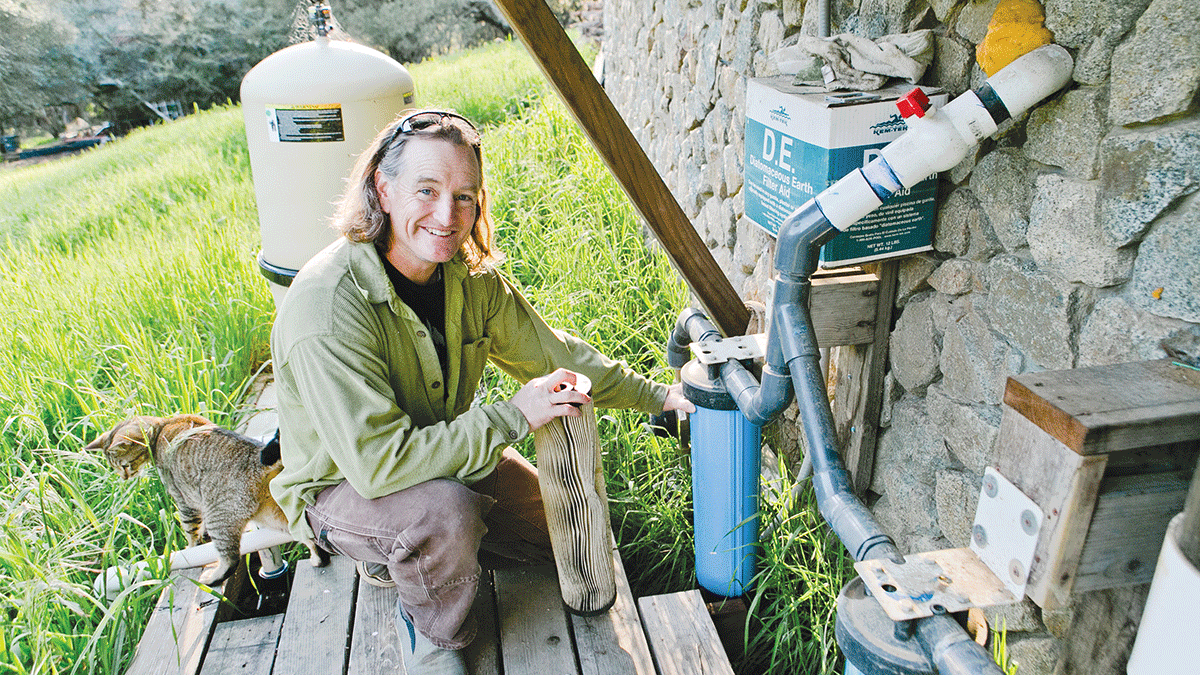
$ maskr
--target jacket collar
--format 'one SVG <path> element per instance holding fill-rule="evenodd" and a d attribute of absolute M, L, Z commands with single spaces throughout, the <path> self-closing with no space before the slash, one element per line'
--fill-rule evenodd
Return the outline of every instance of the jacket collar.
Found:
<path fill-rule="evenodd" d="M 347 240 L 348 252 L 348 266 L 355 284 L 366 300 L 372 303 L 388 303 L 394 313 L 400 302 L 392 287 L 384 266 L 383 261 L 376 247 L 370 243 L 357 243 Z M 442 267 L 446 285 L 457 284 L 468 275 L 469 271 L 460 253 Z"/>

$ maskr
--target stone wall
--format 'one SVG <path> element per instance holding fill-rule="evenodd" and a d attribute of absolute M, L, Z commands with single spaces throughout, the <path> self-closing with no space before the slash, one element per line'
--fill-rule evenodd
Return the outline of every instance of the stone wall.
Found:
<path fill-rule="evenodd" d="M 941 176 L 935 251 L 901 261 L 884 417 L 889 425 L 879 440 L 874 484 L 876 515 L 906 552 L 967 545 L 983 469 L 994 456 L 1004 381 L 1012 374 L 1164 357 L 1163 340 L 1185 343 L 1200 335 L 1200 118 L 1200 17 L 1193 0 L 1044 0 L 1048 28 L 1077 60 L 1071 87 L 1004 128 L 974 155 Z M 748 300 L 765 300 L 775 242 L 744 217 L 742 179 L 746 78 L 773 75 L 766 56 L 793 33 L 815 34 L 815 0 L 607 0 L 604 87 L 734 286 Z M 1044 614 L 1029 602 L 992 615 L 1008 622 L 1010 648 L 1025 675 L 1059 672 L 1122 673 L 1147 589 L 1136 588 L 1083 595 L 1071 611 Z M 973 57 L 998 0 L 831 0 L 833 33 L 852 32 L 871 37 L 932 27 L 938 52 L 922 83 L 942 86 L 955 96 L 985 78 Z"/>

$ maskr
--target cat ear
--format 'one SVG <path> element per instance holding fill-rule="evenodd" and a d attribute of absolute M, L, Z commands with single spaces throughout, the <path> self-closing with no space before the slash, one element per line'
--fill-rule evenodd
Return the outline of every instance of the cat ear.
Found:
<path fill-rule="evenodd" d="M 117 426 L 98 437 L 89 444 L 85 446 L 84 450 L 92 450 L 106 448 L 110 445 L 112 439 L 115 432 L 123 425 L 119 423 Z"/>

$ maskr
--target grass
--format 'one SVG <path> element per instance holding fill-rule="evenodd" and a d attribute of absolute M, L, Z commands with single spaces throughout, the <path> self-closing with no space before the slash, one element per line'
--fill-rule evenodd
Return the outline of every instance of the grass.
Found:
<path fill-rule="evenodd" d="M 239 404 L 250 378 L 265 363 L 274 303 L 254 261 L 260 240 L 241 113 L 229 106 L 145 130 L 78 156 L 0 173 L 0 455 L 0 613 L 0 673 L 123 673 L 153 605 L 161 582 L 143 581 L 110 606 L 92 592 L 94 574 L 110 565 L 142 559 L 153 561 L 161 578 L 165 555 L 184 544 L 173 506 L 151 470 L 126 483 L 82 446 L 101 430 L 131 414 L 199 413 L 231 427 L 245 414 Z M 501 248 L 508 256 L 503 267 L 552 324 L 573 332 L 656 380 L 668 381 L 662 344 L 688 294 L 666 259 L 645 247 L 642 225 L 621 191 L 518 44 L 497 43 L 475 50 L 410 66 L 422 105 L 450 106 L 481 122 Z M 763 546 L 745 672 L 826 673 L 838 671 L 832 637 L 832 600 L 846 575 L 846 560 L 805 497 L 795 504 L 772 492 L 763 500 L 766 520 L 778 515 L 784 524 Z M 694 588 L 689 460 L 673 442 L 647 433 L 642 416 L 628 411 L 604 411 L 600 424 L 615 528 L 635 593 L 650 594 Z M 487 380 L 492 396 L 510 396 L 516 385 L 492 373 Z"/>

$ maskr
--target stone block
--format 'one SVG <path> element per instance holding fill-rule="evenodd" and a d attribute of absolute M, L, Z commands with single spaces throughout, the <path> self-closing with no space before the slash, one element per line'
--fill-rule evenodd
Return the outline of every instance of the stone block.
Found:
<path fill-rule="evenodd" d="M 980 261 L 986 260 L 1004 249 L 993 229 L 981 202 L 972 190 L 965 188 L 959 188 L 950 193 L 938 210 L 935 230 L 934 245 L 935 250 Z"/>
<path fill-rule="evenodd" d="M 1096 178 L 1098 166 L 1099 144 L 1107 129 L 1106 116 L 1107 98 L 1104 88 L 1087 87 L 1070 91 L 1034 109 L 1026 125 L 1027 141 L 1022 150 L 1027 157 L 1044 164 L 1061 167 L 1076 177 L 1088 180 Z"/>
<path fill-rule="evenodd" d="M 948 323 L 944 332 L 939 366 L 943 374 L 942 381 L 946 394 L 957 401 L 971 403 L 1000 404 L 1007 376 L 1023 371 L 1024 361 L 1022 355 L 1000 336 L 994 332 L 972 302 L 965 302 L 963 318 Z"/>
<path fill-rule="evenodd" d="M 1185 111 L 1192 105 L 1200 88 L 1200 14 L 1194 0 L 1153 0 L 1137 21 L 1133 34 L 1114 50 L 1111 71 L 1111 93 L 1109 117 L 1113 123 L 1122 125 L 1159 120 Z"/>
<path fill-rule="evenodd" d="M 805 0 L 782 0 L 782 20 L 784 25 L 788 28 L 800 27 L 802 25 L 804 9 L 806 2 Z"/>
<path fill-rule="evenodd" d="M 1039 366 L 1046 369 L 1066 369 L 1074 367 L 1075 355 L 1072 348 L 1075 328 L 1090 309 L 1092 297 L 1085 288 L 1068 284 L 1039 270 L 1033 263 L 1006 253 L 992 260 L 985 269 L 985 280 L 989 289 L 987 311 L 993 328 L 1016 345 Z"/>
<path fill-rule="evenodd" d="M 743 170 L 742 166 L 743 158 L 737 151 L 734 145 L 730 144 L 725 146 L 722 151 L 722 158 L 726 191 L 731 195 L 739 193 L 743 184 Z"/>
<path fill-rule="evenodd" d="M 931 307 L 931 313 L 936 330 L 940 333 L 944 333 L 951 324 L 961 320 L 972 307 L 976 296 L 955 297 L 936 293 L 932 298 Z"/>
<path fill-rule="evenodd" d="M 1200 121 L 1194 120 L 1113 134 L 1105 138 L 1100 147 L 1100 178 L 1101 186 L 1100 221 L 1110 239 L 1119 246 L 1140 240 L 1151 223 L 1179 197 L 1200 190 Z"/>
<path fill-rule="evenodd" d="M 1098 301 L 1080 330 L 1078 367 L 1107 365 L 1163 358 L 1168 355 L 1160 344 L 1163 340 L 1188 333 L 1200 335 L 1200 326 L 1163 318 L 1135 308 L 1122 297 L 1109 297 Z"/>
<path fill-rule="evenodd" d="M 938 260 L 928 254 L 917 254 L 901 258 L 898 263 L 897 270 L 897 282 L 896 307 L 903 307 L 914 294 L 929 288 L 928 277 L 940 264 Z"/>
<path fill-rule="evenodd" d="M 889 350 L 893 373 L 898 383 L 908 391 L 917 394 L 923 393 L 926 387 L 939 376 L 939 347 L 930 309 L 930 295 L 907 302 L 890 337 Z"/>
<path fill-rule="evenodd" d="M 723 11 L 720 32 L 720 47 L 718 53 L 721 60 L 725 62 L 730 62 L 734 57 L 736 49 L 736 30 L 739 18 L 739 12 L 730 6 L 726 6 Z"/>
<path fill-rule="evenodd" d="M 978 264 L 966 258 L 955 258 L 946 261 L 930 276 L 928 282 L 931 287 L 940 293 L 951 295 L 962 295 L 975 290 L 982 290 L 982 286 L 976 277 L 976 269 Z"/>
<path fill-rule="evenodd" d="M 764 12 L 759 20 L 758 39 L 758 47 L 769 55 L 779 48 L 783 40 L 786 29 L 779 12 L 775 10 Z"/>
<path fill-rule="evenodd" d="M 1028 635 L 1009 633 L 1007 637 L 1007 654 L 1010 660 L 1018 664 L 1018 672 L 1024 675 L 1056 675 L 1056 668 L 1063 649 L 1063 643 L 1048 635 Z"/>
<path fill-rule="evenodd" d="M 975 510 L 977 506 L 981 480 L 979 476 L 967 472 L 951 469 L 942 469 L 937 472 L 935 488 L 935 504 L 939 526 L 945 538 L 956 548 L 964 548 L 970 545 Z"/>
<path fill-rule="evenodd" d="M 987 27 L 1000 0 L 987 0 L 983 2 L 968 2 L 964 4 L 958 14 L 952 21 L 951 26 L 956 33 L 974 44 L 979 44 L 986 35 Z"/>
<path fill-rule="evenodd" d="M 1096 36 L 1107 30 L 1114 30 L 1119 36 L 1129 31 L 1149 4 L 1151 0 L 1043 0 L 1046 27 L 1054 34 L 1055 42 L 1063 46 L 1077 49 L 1085 46 Z"/>
<path fill-rule="evenodd" d="M 892 424 L 880 439 L 876 460 L 876 467 L 870 489 L 879 494 L 888 495 L 897 500 L 902 500 L 905 508 L 911 503 L 916 508 L 918 500 L 923 513 L 917 518 L 923 527 L 933 533 L 936 523 L 936 515 L 932 499 L 937 471 L 949 465 L 950 459 L 940 432 L 930 421 L 922 398 L 907 394 L 893 406 Z M 921 501 L 915 498 L 918 493 L 929 498 Z"/>
<path fill-rule="evenodd" d="M 1012 251 L 1025 245 L 1028 226 L 1029 210 L 1034 190 L 1035 171 L 1027 159 L 1017 150 L 1002 148 L 989 153 L 980 160 L 972 173 L 969 184 L 980 203 L 997 238 L 1007 251 Z"/>
<path fill-rule="evenodd" d="M 991 462 L 1000 426 L 1000 410 L 993 406 L 960 403 L 951 399 L 944 391 L 944 385 L 935 383 L 928 388 L 926 402 L 928 414 L 932 424 L 942 432 L 949 451 L 967 470 L 981 477 L 985 469 Z"/>
<path fill-rule="evenodd" d="M 967 90 L 970 84 L 970 68 L 974 61 L 974 45 L 963 38 L 952 34 L 947 35 L 935 35 L 935 57 L 928 70 L 926 78 L 930 84 L 945 88 L 953 98 Z"/>
<path fill-rule="evenodd" d="M 1044 174 L 1037 179 L 1036 194 L 1031 207 L 1028 240 L 1032 257 L 1041 269 L 1071 282 L 1081 282 L 1098 289 L 1123 283 L 1129 279 L 1136 252 L 1132 247 L 1119 248 L 1111 243 L 1096 218 L 1100 184 L 1096 181 L 1076 182 L 1055 174 Z"/>
<path fill-rule="evenodd" d="M 742 272 L 752 275 L 757 267 L 760 259 L 769 248 L 773 241 L 767 233 L 746 217 L 742 216 L 737 219 L 737 242 L 734 249 L 734 261 Z"/>
<path fill-rule="evenodd" d="M 1171 214 L 1160 219 L 1146 236 L 1140 247 L 1128 296 L 1132 305 L 1158 316 L 1175 318 L 1194 323 L 1200 323 L 1200 252 L 1200 196 L 1191 195 Z"/>
<path fill-rule="evenodd" d="M 989 629 L 996 631 L 1023 632 L 1027 633 L 1040 632 L 1045 629 L 1041 617 L 1041 611 L 1031 599 L 1025 598 L 1022 602 L 1006 605 L 993 606 L 983 610 Z M 975 497 L 978 498 L 978 490 Z"/>

